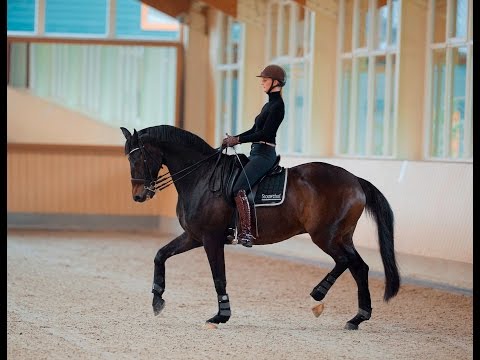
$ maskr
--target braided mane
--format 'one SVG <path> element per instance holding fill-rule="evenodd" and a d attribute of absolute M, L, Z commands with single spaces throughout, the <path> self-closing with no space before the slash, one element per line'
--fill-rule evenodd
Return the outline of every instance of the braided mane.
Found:
<path fill-rule="evenodd" d="M 160 125 L 158 126 L 148 127 L 139 131 L 139 136 L 146 135 L 154 139 L 154 141 L 165 143 L 172 143 L 181 144 L 186 147 L 193 148 L 203 154 L 208 155 L 216 151 L 206 142 L 198 136 L 186 130 L 176 127 L 168 125 Z"/>

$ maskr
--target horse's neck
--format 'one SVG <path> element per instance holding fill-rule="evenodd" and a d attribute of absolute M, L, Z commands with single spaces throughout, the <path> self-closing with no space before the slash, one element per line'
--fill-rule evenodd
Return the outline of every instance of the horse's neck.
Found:
<path fill-rule="evenodd" d="M 212 167 L 210 159 L 206 159 L 210 156 L 196 152 L 188 151 L 184 148 L 178 147 L 173 147 L 170 149 L 165 151 L 165 164 L 173 178 L 175 187 L 180 195 L 190 193 L 195 190 L 198 184 L 203 182 L 208 176 L 208 170 Z"/>
<path fill-rule="evenodd" d="M 200 162 L 204 159 L 208 157 L 208 155 L 204 155 L 198 152 L 187 150 L 185 148 L 176 146 L 172 146 L 164 150 L 165 165 L 169 168 L 170 173 L 173 174 L 181 171 Z"/>

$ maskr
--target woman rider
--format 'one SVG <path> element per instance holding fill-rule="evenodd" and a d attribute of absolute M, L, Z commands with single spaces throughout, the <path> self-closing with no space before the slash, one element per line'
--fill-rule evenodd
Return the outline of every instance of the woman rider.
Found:
<path fill-rule="evenodd" d="M 231 147 L 243 143 L 252 143 L 249 160 L 237 180 L 232 191 L 235 195 L 235 202 L 240 218 L 240 226 L 241 230 L 238 239 L 244 246 L 251 247 L 255 238 L 252 234 L 251 228 L 250 205 L 247 198 L 247 194 L 252 186 L 265 175 L 268 170 L 272 167 L 276 159 L 276 133 L 285 115 L 284 103 L 281 94 L 281 88 L 286 84 L 286 74 L 283 68 L 277 65 L 269 65 L 256 77 L 261 77 L 261 85 L 265 93 L 268 94 L 269 100 L 262 108 L 260 114 L 256 116 L 254 124 L 252 128 L 238 135 L 232 136 L 228 135 L 223 139 L 222 146 Z"/>

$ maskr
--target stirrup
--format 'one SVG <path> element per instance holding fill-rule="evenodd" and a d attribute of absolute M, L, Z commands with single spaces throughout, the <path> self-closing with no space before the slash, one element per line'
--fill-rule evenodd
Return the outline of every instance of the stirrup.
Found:
<path fill-rule="evenodd" d="M 255 238 L 253 235 L 249 234 L 240 234 L 238 237 L 238 242 L 244 246 L 247 247 L 252 247 L 253 243 L 252 244 L 252 240 L 255 240 Z"/>

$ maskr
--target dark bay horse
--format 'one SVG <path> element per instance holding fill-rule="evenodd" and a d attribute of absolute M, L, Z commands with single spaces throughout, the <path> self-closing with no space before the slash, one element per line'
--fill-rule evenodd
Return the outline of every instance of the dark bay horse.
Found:
<path fill-rule="evenodd" d="M 260 207 L 256 210 L 259 232 L 254 245 L 273 244 L 307 232 L 314 243 L 335 260 L 335 266 L 311 291 L 312 298 L 320 302 L 340 275 L 348 268 L 358 287 L 358 313 L 346 323 L 345 329 L 358 329 L 358 325 L 371 317 L 372 308 L 368 282 L 368 266 L 355 249 L 352 238 L 358 221 L 365 208 L 377 224 L 379 246 L 385 274 L 384 300 L 387 301 L 396 295 L 401 285 L 394 250 L 394 217 L 389 203 L 379 190 L 369 182 L 350 173 L 343 168 L 320 162 L 312 162 L 289 168 L 285 201 L 279 206 Z M 165 288 L 165 261 L 172 256 L 203 246 L 209 262 L 218 299 L 218 313 L 206 321 L 208 325 L 228 322 L 231 315 L 229 299 L 226 289 L 224 246 L 227 242 L 228 229 L 234 209 L 215 189 L 211 182 L 219 184 L 223 177 L 222 168 L 236 160 L 235 155 L 224 154 L 220 149 L 214 149 L 197 135 L 173 126 L 162 125 L 147 128 L 131 133 L 125 128 L 121 128 L 126 139 L 125 148 L 130 164 L 133 201 L 142 202 L 155 196 L 155 191 L 173 183 L 178 193 L 177 215 L 184 232 L 158 251 L 154 260 L 154 272 L 152 289 L 154 314 L 158 315 L 166 304 L 162 298 Z M 164 164 L 168 169 L 170 177 L 166 179 L 157 176 Z"/>

